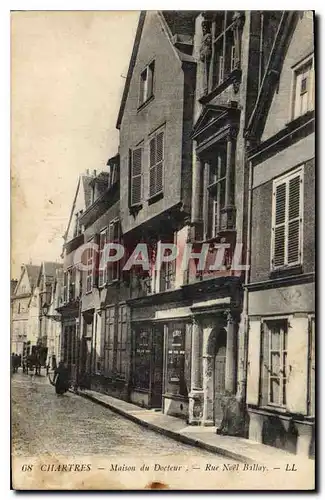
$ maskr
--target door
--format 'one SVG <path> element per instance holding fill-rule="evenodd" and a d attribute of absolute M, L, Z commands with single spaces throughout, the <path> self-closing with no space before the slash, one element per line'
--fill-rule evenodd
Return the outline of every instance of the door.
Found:
<path fill-rule="evenodd" d="M 214 392 L 215 396 L 214 403 L 214 419 L 217 426 L 223 418 L 222 403 L 222 398 L 225 392 L 225 377 L 226 355 L 226 332 L 223 328 L 219 334 L 217 340 L 215 359 L 214 380 Z"/>
<path fill-rule="evenodd" d="M 164 337 L 163 326 L 158 326 L 153 328 L 152 337 L 152 365 L 151 392 L 151 407 L 156 408 L 162 408 L 163 365 L 163 339 Z"/>

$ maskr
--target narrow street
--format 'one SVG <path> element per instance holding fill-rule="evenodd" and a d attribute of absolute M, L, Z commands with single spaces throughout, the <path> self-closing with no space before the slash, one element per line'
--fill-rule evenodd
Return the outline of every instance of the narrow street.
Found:
<path fill-rule="evenodd" d="M 213 457 L 215 462 L 219 457 L 206 451 L 183 444 L 158 434 L 134 423 L 92 402 L 71 393 L 58 397 L 46 376 L 33 378 L 29 375 L 17 373 L 12 375 L 12 451 L 14 455 L 27 456 L 33 456 L 41 454 L 80 455 L 100 454 L 107 456 L 118 456 L 170 455 L 179 454 L 190 457 Z M 225 460 L 220 455 L 220 464 Z"/>

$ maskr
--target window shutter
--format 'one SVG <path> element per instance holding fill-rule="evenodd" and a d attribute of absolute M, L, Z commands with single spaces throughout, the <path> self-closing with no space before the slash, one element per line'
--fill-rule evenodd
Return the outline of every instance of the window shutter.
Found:
<path fill-rule="evenodd" d="M 138 148 L 132 151 L 132 155 L 131 178 L 131 206 L 137 205 L 141 202 L 142 180 L 142 148 Z"/>
<path fill-rule="evenodd" d="M 292 264 L 300 261 L 301 253 L 300 245 L 301 237 L 300 239 L 302 219 L 300 214 L 301 196 L 301 188 L 302 179 L 300 175 L 297 176 L 289 180 L 289 204 L 288 211 L 289 209 L 288 218 L 288 243 L 287 250 L 288 260 L 288 264 Z"/>
<path fill-rule="evenodd" d="M 150 162 L 149 167 L 150 165 L 149 184 L 149 193 L 150 197 L 156 194 L 156 164 L 155 166 L 156 161 L 156 139 L 155 137 L 150 140 L 149 146 L 150 152 Z"/>
<path fill-rule="evenodd" d="M 261 374 L 260 387 L 259 402 L 262 406 L 268 404 L 269 393 L 268 395 L 269 387 L 268 379 L 269 375 L 269 330 L 267 325 L 264 321 L 261 325 L 261 357 L 260 366 Z"/>
<path fill-rule="evenodd" d="M 249 404 L 258 405 L 259 401 L 259 392 L 260 370 L 261 339 L 261 325 L 260 321 L 250 321 L 249 326 L 248 354 L 248 362 L 247 385 L 247 403 Z"/>
<path fill-rule="evenodd" d="M 93 287 L 97 287 L 98 285 L 98 280 L 99 274 L 98 270 L 99 266 L 99 252 L 94 250 L 93 253 Z M 100 235 L 98 234 L 96 234 L 94 238 L 94 244 L 99 246 L 99 241 Z"/>
<path fill-rule="evenodd" d="M 286 184 L 285 182 L 277 186 L 274 194 L 275 198 L 275 223 L 273 229 L 273 266 L 276 267 L 283 266 L 285 263 L 285 233 L 286 199 Z"/>
<path fill-rule="evenodd" d="M 295 317 L 290 319 L 289 318 L 288 333 L 287 373 L 287 409 L 293 413 L 300 413 L 306 416 L 307 410 L 307 392 L 308 370 L 308 317 Z"/>
<path fill-rule="evenodd" d="M 315 415 L 315 318 L 311 318 L 310 327 L 310 334 L 309 357 L 309 371 L 310 369 L 309 378 L 309 415 Z"/>
<path fill-rule="evenodd" d="M 163 142 L 164 138 L 164 133 L 162 132 L 157 135 L 156 140 L 156 193 L 162 192 L 163 188 L 163 160 L 164 150 L 163 152 L 164 146 Z"/>
<path fill-rule="evenodd" d="M 109 261 L 107 263 L 107 280 L 109 284 L 112 280 L 112 267 L 113 263 Z M 112 243 L 113 241 L 113 225 L 111 224 L 109 224 L 108 231 L 108 243 Z M 109 255 L 106 256 L 109 257 Z"/>

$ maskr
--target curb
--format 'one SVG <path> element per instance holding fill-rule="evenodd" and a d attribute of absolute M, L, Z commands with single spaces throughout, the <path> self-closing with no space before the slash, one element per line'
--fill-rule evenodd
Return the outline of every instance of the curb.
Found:
<path fill-rule="evenodd" d="M 136 416 L 129 413 L 106 402 L 99 400 L 94 396 L 77 391 L 72 391 L 76 394 L 84 398 L 92 401 L 100 405 L 109 409 L 113 412 L 122 416 L 140 425 L 160 434 L 185 444 L 198 447 L 210 452 L 219 454 L 225 457 L 245 463 L 249 463 L 253 464 L 257 462 L 237 452 L 233 452 L 218 446 L 212 445 L 198 439 L 196 439 L 162 427 L 152 423 L 146 422 Z"/>

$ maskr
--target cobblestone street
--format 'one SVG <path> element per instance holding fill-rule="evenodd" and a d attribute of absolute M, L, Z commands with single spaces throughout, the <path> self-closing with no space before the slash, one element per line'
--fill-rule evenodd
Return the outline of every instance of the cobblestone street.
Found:
<path fill-rule="evenodd" d="M 12 450 L 14 455 L 34 456 L 41 454 L 80 455 L 101 454 L 107 456 L 148 455 L 170 455 L 179 454 L 190 457 L 204 456 L 214 458 L 214 463 L 219 457 L 206 451 L 183 444 L 144 428 L 92 402 L 71 393 L 58 397 L 45 376 L 35 378 L 20 373 L 12 375 Z M 220 456 L 221 463 L 225 460 Z"/>

